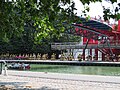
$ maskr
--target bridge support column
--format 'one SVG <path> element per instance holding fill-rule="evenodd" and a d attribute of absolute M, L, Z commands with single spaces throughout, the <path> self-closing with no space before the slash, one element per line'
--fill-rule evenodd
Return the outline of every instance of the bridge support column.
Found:
<path fill-rule="evenodd" d="M 90 49 L 90 54 L 92 58 L 92 49 Z M 92 59 L 91 60 L 92 62 Z"/>
<path fill-rule="evenodd" d="M 98 61 L 98 49 L 95 49 L 96 60 Z"/>
<path fill-rule="evenodd" d="M 84 45 L 85 41 L 87 41 L 84 49 L 83 50 L 83 54 L 84 52 L 83 56 L 83 60 L 85 60 L 85 55 L 86 57 L 85 52 L 85 51 L 90 40 L 90 38 L 86 39 L 85 39 L 83 43 Z"/>
<path fill-rule="evenodd" d="M 105 61 L 105 55 L 106 54 L 102 53 L 102 61 Z"/>
<path fill-rule="evenodd" d="M 83 50 L 83 55 L 82 53 L 83 57 L 83 61 L 85 61 L 85 50 Z"/>

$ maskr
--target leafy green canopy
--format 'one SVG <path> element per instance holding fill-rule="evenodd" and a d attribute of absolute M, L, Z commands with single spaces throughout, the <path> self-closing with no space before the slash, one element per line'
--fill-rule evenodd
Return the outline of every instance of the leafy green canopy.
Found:
<path fill-rule="evenodd" d="M 40 42 L 41 39 L 47 37 L 52 37 L 55 33 L 55 35 L 59 35 L 59 33 L 64 31 L 64 27 L 62 26 L 62 22 L 69 20 L 67 21 L 70 21 L 70 17 L 74 18 L 74 12 L 73 14 L 74 8 L 74 3 L 70 4 L 70 1 L 68 0 L 42 0 L 39 2 L 36 1 L 38 0 L 16 0 L 16 2 L 12 1 L 13 2 L 6 2 L 0 1 L 0 29 L 1 31 L 0 36 L 4 41 L 8 42 L 10 37 L 14 36 L 21 37 L 23 31 L 24 31 L 26 25 L 29 29 L 33 29 L 34 31 L 34 39 L 36 42 Z M 61 9 L 61 5 L 65 5 L 68 4 L 68 6 L 66 9 L 62 8 Z"/>
<path fill-rule="evenodd" d="M 42 38 L 49 38 L 54 36 L 59 37 L 59 36 L 62 31 L 63 33 L 65 29 L 63 26 L 63 22 L 67 22 L 69 24 L 74 22 L 79 19 L 77 18 L 75 12 L 74 14 L 74 10 L 76 10 L 74 0 L 73 1 L 71 0 L 12 0 L 11 2 L 8 0 L 0 0 L 0 38 L 6 42 L 9 42 L 9 38 L 13 37 L 21 37 L 22 34 L 23 36 L 23 32 L 27 26 L 28 30 L 29 29 L 33 30 L 33 36 L 35 43 L 41 42 Z M 104 15 L 104 17 L 107 21 L 108 17 L 110 17 L 120 19 L 120 14 L 118 13 L 117 13 L 119 10 L 119 8 L 115 9 L 116 10 L 116 13 L 114 15 L 110 13 L 110 11 L 109 10 L 104 8 L 105 17 Z M 101 2 L 101 0 L 79 0 L 84 4 L 88 4 L 91 2 L 97 2 L 97 1 Z M 118 0 L 106 0 L 113 3 L 117 1 Z M 120 4 L 119 5 L 120 7 Z"/>

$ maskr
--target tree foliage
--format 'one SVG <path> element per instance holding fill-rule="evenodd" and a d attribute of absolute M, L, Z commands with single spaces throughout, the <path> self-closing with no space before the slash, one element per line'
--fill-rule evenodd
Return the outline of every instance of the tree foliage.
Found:
<path fill-rule="evenodd" d="M 49 46 L 47 46 L 48 43 L 52 41 L 60 41 L 65 40 L 66 37 L 64 38 L 60 36 L 65 30 L 65 28 L 63 24 L 63 22 L 67 22 L 67 24 L 70 24 L 75 22 L 79 19 L 74 12 L 76 10 L 74 0 L 73 1 L 71 0 L 12 0 L 11 2 L 8 0 L 0 0 L 0 50 L 4 52 L 5 51 L 11 51 L 15 53 L 20 52 L 36 52 L 40 51 L 44 52 L 45 50 L 49 52 Z M 119 14 L 120 6 L 120 2 L 117 7 L 116 7 L 114 11 L 116 13 L 112 13 L 109 9 L 104 8 L 104 19 L 107 20 L 110 18 L 113 18 L 117 20 L 120 19 L 120 12 Z M 80 0 L 84 5 L 86 4 L 90 4 L 90 2 L 97 2 L 97 1 L 101 2 L 103 0 Z M 109 2 L 113 3 L 117 1 L 118 0 L 106 0 Z M 89 8 L 86 8 L 85 11 L 89 11 Z M 41 48 L 40 50 L 37 48 Z M 77 37 L 73 38 L 76 39 L 76 38 Z M 42 41 L 42 45 L 41 43 Z M 44 49 L 43 47 L 44 45 Z"/>
<path fill-rule="evenodd" d="M 34 30 L 34 41 L 39 42 L 40 42 L 41 39 L 47 37 L 52 37 L 55 33 L 55 35 L 59 34 L 64 31 L 64 27 L 62 26 L 62 22 L 69 20 L 70 23 L 71 17 L 74 18 L 74 12 L 73 14 L 74 8 L 74 3 L 70 4 L 70 0 L 40 0 L 40 2 L 37 1 L 39 0 L 16 0 L 16 2 L 12 1 L 13 2 L 9 2 L 9 0 L 5 2 L 1 1 L 0 2 L 0 7 L 1 5 L 0 12 L 0 24 L 1 32 L 2 32 L 0 36 L 7 42 L 9 41 L 8 39 L 14 35 L 18 37 L 20 37 L 25 28 L 25 25 L 28 25 L 29 28 L 33 28 Z M 65 9 L 60 6 L 65 5 L 68 4 L 68 7 Z"/>
<path fill-rule="evenodd" d="M 49 37 L 49 38 L 54 36 L 55 35 L 59 36 L 61 32 L 63 32 L 65 29 L 62 24 L 65 21 L 69 23 L 67 24 L 75 22 L 78 18 L 76 18 L 76 13 L 75 15 L 74 10 L 76 10 L 74 0 L 73 1 L 71 0 L 11 0 L 13 1 L 7 0 L 1 0 L 0 3 L 0 36 L 4 41 L 9 42 L 9 38 L 13 36 L 14 35 L 18 37 L 20 37 L 25 28 L 26 23 L 29 27 L 34 29 L 34 41 L 39 42 L 40 42 L 42 38 Z M 118 12 L 120 8 L 120 4 L 119 2 L 118 7 L 115 8 L 115 12 L 116 13 L 112 14 L 109 9 L 105 9 L 104 7 L 104 19 L 106 20 L 110 18 L 120 19 L 120 13 L 118 13 Z M 90 2 L 97 2 L 97 1 L 101 2 L 103 0 L 79 0 L 84 4 L 90 4 Z M 117 2 L 117 0 L 105 0 L 112 3 Z M 87 10 L 88 11 L 89 11 L 88 7 Z"/>
<path fill-rule="evenodd" d="M 104 16 L 103 14 L 104 20 L 109 20 L 111 18 L 117 21 L 118 20 L 120 19 L 120 1 L 117 5 L 117 6 L 114 7 L 114 5 L 112 10 L 109 8 L 105 8 L 103 5 L 103 8 L 104 12 L 103 10 Z M 109 3 L 114 4 L 112 3 L 117 2 L 117 0 L 111 0 L 111 2 Z"/>

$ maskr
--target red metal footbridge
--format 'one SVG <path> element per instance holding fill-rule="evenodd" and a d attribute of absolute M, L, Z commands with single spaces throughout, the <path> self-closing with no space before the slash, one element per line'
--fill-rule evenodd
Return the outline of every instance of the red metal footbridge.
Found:
<path fill-rule="evenodd" d="M 120 20 L 118 20 L 118 25 L 114 25 L 114 26 L 107 23 L 103 21 L 99 20 L 99 21 L 92 18 L 92 19 L 87 20 L 86 18 L 81 18 L 80 16 L 80 20 L 81 22 L 73 24 L 71 25 L 75 28 L 67 31 L 69 32 L 67 33 L 76 35 L 81 36 L 83 37 L 83 45 L 80 45 L 72 43 L 57 43 L 51 44 L 51 48 L 54 49 L 60 49 L 58 50 L 67 49 L 83 49 L 83 56 L 85 56 L 85 49 L 95 49 L 95 53 L 98 57 L 98 51 L 102 52 L 102 60 L 104 60 L 105 56 L 105 55 L 109 55 L 113 58 L 112 59 L 119 55 L 120 53 Z"/>

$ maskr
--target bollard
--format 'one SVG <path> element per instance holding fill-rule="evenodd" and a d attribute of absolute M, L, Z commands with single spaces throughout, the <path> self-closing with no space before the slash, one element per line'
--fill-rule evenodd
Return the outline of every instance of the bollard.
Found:
<path fill-rule="evenodd" d="M 2 63 L 0 63 L 0 74 L 2 74 Z"/>
<path fill-rule="evenodd" d="M 8 75 L 7 72 L 7 65 L 6 61 L 3 61 L 4 65 L 4 75 L 7 76 Z"/>

